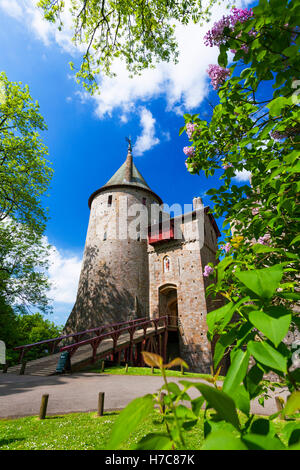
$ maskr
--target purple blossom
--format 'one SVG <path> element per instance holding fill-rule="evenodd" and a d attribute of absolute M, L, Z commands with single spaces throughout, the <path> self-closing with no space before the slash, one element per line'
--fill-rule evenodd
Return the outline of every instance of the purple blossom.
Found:
<path fill-rule="evenodd" d="M 258 215 L 259 211 L 259 208 L 252 208 L 252 210 L 251 211 L 253 216 Z"/>
<path fill-rule="evenodd" d="M 257 242 L 258 242 L 258 243 L 263 245 L 267 245 L 271 238 L 269 234 L 266 234 L 261 237 L 260 236 Z"/>
<path fill-rule="evenodd" d="M 226 80 L 230 75 L 230 70 L 226 68 L 224 68 L 218 65 L 214 65 L 210 64 L 208 70 L 207 68 L 207 72 L 211 80 L 212 85 L 215 90 L 221 85 L 223 85 Z"/>
<path fill-rule="evenodd" d="M 208 46 L 212 47 L 215 45 L 219 46 L 220 45 L 226 42 L 226 39 L 223 33 L 225 27 L 230 27 L 230 16 L 223 16 L 223 18 L 214 24 L 212 29 L 207 32 L 204 37 L 204 42 L 206 46 Z"/>
<path fill-rule="evenodd" d="M 204 41 L 205 45 L 211 47 L 215 46 L 219 46 L 228 40 L 224 34 L 224 29 L 227 27 L 233 30 L 235 26 L 238 22 L 242 23 L 246 21 L 253 16 L 253 9 L 240 9 L 233 7 L 230 15 L 221 17 L 223 18 L 218 21 L 213 25 L 212 29 L 208 31 L 204 37 Z"/>
<path fill-rule="evenodd" d="M 184 147 L 183 150 L 184 154 L 188 156 L 188 157 L 193 156 L 195 152 L 195 148 L 192 146 L 188 147 Z"/>
<path fill-rule="evenodd" d="M 231 163 L 223 163 L 222 166 L 222 168 L 226 170 L 227 169 L 233 166 Z"/>
<path fill-rule="evenodd" d="M 194 131 L 195 131 L 197 126 L 196 125 L 196 124 L 191 123 L 187 123 L 186 128 L 186 132 L 188 136 L 189 139 L 191 139 Z"/>
<path fill-rule="evenodd" d="M 234 28 L 237 22 L 243 23 L 253 16 L 253 10 L 251 9 L 248 10 L 247 8 L 243 9 L 239 9 L 233 6 L 231 16 L 230 14 L 231 24 L 232 28 Z"/>
<path fill-rule="evenodd" d="M 214 272 L 214 268 L 210 267 L 212 266 L 206 265 L 204 269 L 203 275 L 204 277 L 208 277 Z"/>
<path fill-rule="evenodd" d="M 231 244 L 229 242 L 225 244 L 226 245 L 221 246 L 221 249 L 225 251 L 227 253 L 229 252 L 231 248 Z"/>

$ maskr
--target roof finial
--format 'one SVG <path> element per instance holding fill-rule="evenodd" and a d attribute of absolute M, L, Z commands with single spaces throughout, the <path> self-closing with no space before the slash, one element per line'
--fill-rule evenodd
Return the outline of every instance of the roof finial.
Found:
<path fill-rule="evenodd" d="M 131 137 L 127 137 L 125 138 L 128 143 L 128 151 L 126 160 L 125 177 L 125 181 L 130 182 L 132 181 L 132 171 L 133 167 L 132 158 L 132 152 Z"/>
<path fill-rule="evenodd" d="M 131 140 L 131 136 L 128 137 L 130 138 L 126 137 L 125 138 L 125 139 L 128 143 L 128 152 L 132 153 L 132 147 Z"/>

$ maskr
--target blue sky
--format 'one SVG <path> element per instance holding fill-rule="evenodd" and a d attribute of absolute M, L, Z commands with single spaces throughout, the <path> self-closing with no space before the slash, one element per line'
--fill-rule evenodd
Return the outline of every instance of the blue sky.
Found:
<path fill-rule="evenodd" d="M 0 52 L 1 66 L 10 80 L 29 84 L 31 96 L 39 102 L 41 112 L 49 128 L 43 135 L 44 142 L 49 148 L 49 159 L 53 163 L 54 173 L 46 204 L 51 212 L 45 235 L 53 246 L 51 277 L 57 288 L 50 291 L 54 301 L 54 312 L 50 319 L 60 324 L 65 322 L 75 300 L 77 285 L 89 216 L 87 201 L 91 193 L 103 185 L 121 165 L 126 157 L 127 145 L 124 137 L 131 135 L 134 146 L 133 151 L 135 163 L 149 185 L 167 204 L 190 204 L 194 196 L 201 196 L 205 204 L 209 204 L 209 198 L 204 196 L 206 189 L 219 186 L 218 174 L 208 179 L 202 174 L 195 176 L 190 175 L 185 168 L 185 156 L 182 150 L 189 142 L 186 135 L 179 136 L 179 128 L 185 123 L 182 116 L 184 112 L 200 113 L 204 119 L 208 116 L 209 109 L 208 100 L 216 103 L 216 95 L 209 82 L 206 72 L 207 66 L 217 62 L 217 48 L 205 48 L 202 39 L 204 29 L 194 25 L 178 29 L 180 60 L 178 65 L 160 64 L 155 71 L 148 71 L 132 80 L 128 78 L 122 64 L 116 64 L 117 79 L 102 78 L 102 94 L 93 98 L 87 95 L 75 81 L 68 64 L 71 59 L 77 64 L 81 54 L 71 45 L 69 31 L 59 34 L 54 26 L 45 22 L 34 7 L 34 0 L 0 0 L 0 42 L 5 45 Z M 213 22 L 227 11 L 222 6 L 213 10 Z M 237 5 L 247 6 L 251 1 L 238 1 Z M 240 180 L 247 180 L 247 175 L 241 175 Z"/>

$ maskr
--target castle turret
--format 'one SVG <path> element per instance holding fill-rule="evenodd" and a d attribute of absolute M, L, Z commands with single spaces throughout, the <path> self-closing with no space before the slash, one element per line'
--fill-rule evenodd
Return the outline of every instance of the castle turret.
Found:
<path fill-rule="evenodd" d="M 65 327 L 66 332 L 83 330 L 104 324 L 125 321 L 131 318 L 149 315 L 149 273 L 147 247 L 147 240 L 145 229 L 150 221 L 151 211 L 150 207 L 154 204 L 161 205 L 162 201 L 149 187 L 133 162 L 131 148 L 129 143 L 127 158 L 123 164 L 107 183 L 91 195 L 88 202 L 91 210 L 78 289 L 76 301 Z"/>

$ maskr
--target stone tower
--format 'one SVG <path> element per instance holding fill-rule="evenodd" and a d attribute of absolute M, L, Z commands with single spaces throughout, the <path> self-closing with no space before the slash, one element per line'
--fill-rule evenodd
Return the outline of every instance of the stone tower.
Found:
<path fill-rule="evenodd" d="M 65 326 L 65 332 L 78 331 L 96 327 L 102 324 L 114 323 L 128 320 L 130 318 L 147 316 L 149 312 L 149 271 L 147 247 L 147 235 L 139 233 L 139 227 L 136 223 L 136 207 L 145 207 L 150 217 L 150 206 L 154 204 L 158 207 L 163 202 L 149 187 L 137 169 L 132 159 L 131 145 L 129 144 L 127 157 L 124 163 L 109 181 L 103 186 L 92 194 L 89 199 L 90 216 L 79 283 L 76 302 Z M 145 227 L 151 221 L 146 221 Z"/>

